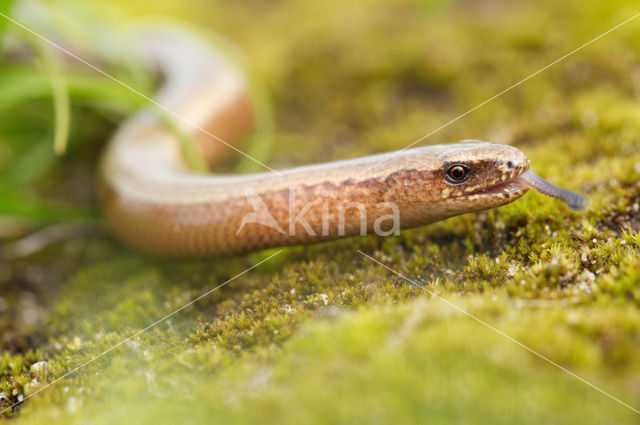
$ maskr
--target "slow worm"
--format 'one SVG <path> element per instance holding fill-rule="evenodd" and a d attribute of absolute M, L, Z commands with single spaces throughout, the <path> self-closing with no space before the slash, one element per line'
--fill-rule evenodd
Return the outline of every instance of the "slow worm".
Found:
<path fill-rule="evenodd" d="M 584 197 L 554 186 L 529 171 L 529 160 L 522 152 L 511 146 L 472 141 L 448 145 L 440 145 L 272 172 L 244 175 L 198 174 L 187 167 L 179 141 L 151 111 L 143 111 L 123 124 L 107 146 L 99 171 L 99 193 L 106 217 L 116 235 L 131 246 L 156 255 L 188 257 L 236 253 L 278 246 L 306 244 L 366 233 L 388 234 L 462 214 L 505 205 L 524 195 L 529 188 L 563 200 L 573 209 L 582 210 L 587 206 Z M 254 115 L 243 73 L 221 53 L 188 32 L 166 29 L 148 31 L 136 41 L 141 56 L 161 72 L 165 82 L 155 97 L 158 103 L 230 144 L 236 144 L 252 131 Z M 186 125 L 183 130 L 191 134 L 209 164 L 214 164 L 230 151 L 229 147 Z"/>

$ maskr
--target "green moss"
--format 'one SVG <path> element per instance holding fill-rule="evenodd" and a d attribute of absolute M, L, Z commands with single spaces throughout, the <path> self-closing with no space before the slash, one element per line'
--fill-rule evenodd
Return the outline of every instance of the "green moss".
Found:
<path fill-rule="evenodd" d="M 295 335 L 279 348 L 264 347 L 242 356 L 212 343 L 174 352 L 172 358 L 156 358 L 153 353 L 166 350 L 147 338 L 135 347 L 129 347 L 108 365 L 99 369 L 101 381 L 89 395 L 72 388 L 60 411 L 44 406 L 31 412 L 23 422 L 38 423 L 55 415 L 66 423 L 82 423 L 89 415 L 94 423 L 118 423 L 125 420 L 143 423 L 171 423 L 187 418 L 228 423 L 324 423 L 387 423 L 395 421 L 442 423 L 511 423 L 529 420 L 536 422 L 573 423 L 578 418 L 584 423 L 633 423 L 635 415 L 597 392 L 545 363 L 499 335 L 456 312 L 444 304 L 423 299 L 397 306 L 387 304 L 328 316 L 317 315 L 299 328 Z M 494 324 L 525 343 L 558 360 L 624 399 L 631 397 L 618 370 L 606 375 L 588 372 L 620 363 L 627 372 L 633 359 L 633 342 L 617 343 L 613 338 L 601 339 L 612 328 L 620 329 L 618 339 L 638 338 L 637 329 L 640 319 L 636 312 L 625 313 L 596 309 L 590 311 L 556 306 L 547 309 L 525 308 L 512 315 L 508 303 L 502 306 L 503 313 L 493 318 Z M 496 307 L 481 296 L 455 300 L 473 314 L 484 317 Z M 613 356 L 606 344 L 618 345 L 621 351 Z M 118 390 L 113 387 L 113 379 L 118 379 Z"/>
<path fill-rule="evenodd" d="M 637 76 L 640 30 L 630 23 L 425 140 L 429 144 L 477 137 L 516 145 L 528 155 L 535 171 L 556 184 L 588 193 L 593 202 L 587 214 L 572 214 L 559 202 L 533 192 L 504 208 L 459 217 L 385 239 L 368 237 L 289 249 L 38 394 L 11 414 L 19 422 L 171 423 L 188 421 L 231 423 L 373 423 L 406 422 L 453 423 L 634 423 L 635 413 L 355 252 L 359 249 L 631 405 L 640 407 L 640 313 L 640 121 Z M 272 94 L 276 123 L 273 168 L 399 149 L 632 15 L 634 2 L 487 2 L 406 2 L 377 0 L 371 4 L 335 2 L 234 2 L 174 10 L 176 2 L 157 2 L 154 7 L 206 23 L 237 43 Z M 197 261 L 163 261 L 145 257 L 120 246 L 99 226 L 82 226 L 30 256 L 6 257 L 0 267 L 0 392 L 7 395 L 0 405 L 7 406 L 61 376 L 275 252 Z M 106 83 L 90 83 L 82 69 L 71 67 L 67 78 L 72 102 L 84 98 L 91 105 L 73 108 L 70 154 L 62 161 L 47 157 L 50 126 L 41 76 L 19 86 L 32 94 L 14 95 L 0 125 L 0 193 L 17 182 L 29 196 L 94 210 L 92 177 L 100 141 L 135 103 Z M 30 223 L 24 215 L 2 241 L 10 253 Z M 141 0 L 128 3 L 129 11 L 151 7 Z M 47 360 L 46 372 L 31 365 Z M 50 217 L 72 217 L 56 209 Z"/>

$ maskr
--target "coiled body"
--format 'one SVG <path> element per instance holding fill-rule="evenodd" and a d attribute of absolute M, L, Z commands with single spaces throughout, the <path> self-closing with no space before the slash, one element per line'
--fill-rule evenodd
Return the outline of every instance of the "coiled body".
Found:
<path fill-rule="evenodd" d="M 380 234 L 396 233 L 401 228 L 414 227 L 455 215 L 502 205 L 522 196 L 527 189 L 511 181 L 528 169 L 528 160 L 519 150 L 508 146 L 477 142 L 426 147 L 350 160 L 297 168 L 285 171 L 233 176 L 205 175 L 190 171 L 184 160 L 179 140 L 150 112 L 142 112 L 124 124 L 109 143 L 101 163 L 99 179 L 101 199 L 106 216 L 116 235 L 129 244 L 152 254 L 183 257 L 202 256 L 242 252 L 276 246 L 302 244 L 373 232 Z M 216 51 L 189 34 L 177 31 L 151 32 L 139 41 L 140 53 L 161 71 L 165 81 L 156 98 L 158 103 L 231 144 L 240 140 L 253 129 L 253 112 L 242 73 Z M 184 127 L 194 136 L 205 158 L 213 164 L 231 150 L 228 146 L 193 128 Z M 445 171 L 451 163 L 465 163 L 472 175 L 463 184 L 447 181 Z"/>

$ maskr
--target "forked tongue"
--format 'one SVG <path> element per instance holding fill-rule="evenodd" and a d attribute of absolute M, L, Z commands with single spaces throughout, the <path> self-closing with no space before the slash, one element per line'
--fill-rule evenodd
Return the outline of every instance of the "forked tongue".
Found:
<path fill-rule="evenodd" d="M 590 203 L 589 199 L 571 191 L 561 188 L 550 183 L 543 179 L 532 171 L 528 170 L 516 178 L 523 183 L 527 187 L 545 195 L 562 200 L 567 205 L 570 210 L 577 212 L 582 212 L 586 211 Z"/>

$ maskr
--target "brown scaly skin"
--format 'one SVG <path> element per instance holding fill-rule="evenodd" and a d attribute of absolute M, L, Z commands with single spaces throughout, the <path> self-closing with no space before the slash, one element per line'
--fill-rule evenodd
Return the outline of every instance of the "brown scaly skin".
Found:
<path fill-rule="evenodd" d="M 415 227 L 457 215 L 499 206 L 513 201 L 528 191 L 515 179 L 529 168 L 529 162 L 524 154 L 513 147 L 474 141 L 449 145 L 441 145 L 281 171 L 242 176 L 197 175 L 185 168 L 177 140 L 149 113 L 142 113 L 126 123 L 114 137 L 105 153 L 100 170 L 100 194 L 105 214 L 115 234 L 129 245 L 156 255 L 179 257 L 193 257 L 244 252 L 271 247 L 313 243 L 366 233 L 391 234 L 395 229 L 391 214 L 397 210 L 399 229 Z M 164 72 L 166 83 L 156 99 L 159 103 L 229 143 L 236 143 L 252 129 L 253 117 L 242 75 L 216 53 L 189 35 L 164 30 L 141 41 L 141 51 Z M 217 141 L 194 132 L 201 149 L 211 164 L 231 149 Z M 461 183 L 451 182 L 446 171 L 455 163 L 468 167 L 468 179 Z M 247 214 L 256 213 L 256 201 L 267 209 L 271 223 L 243 222 Z"/>

